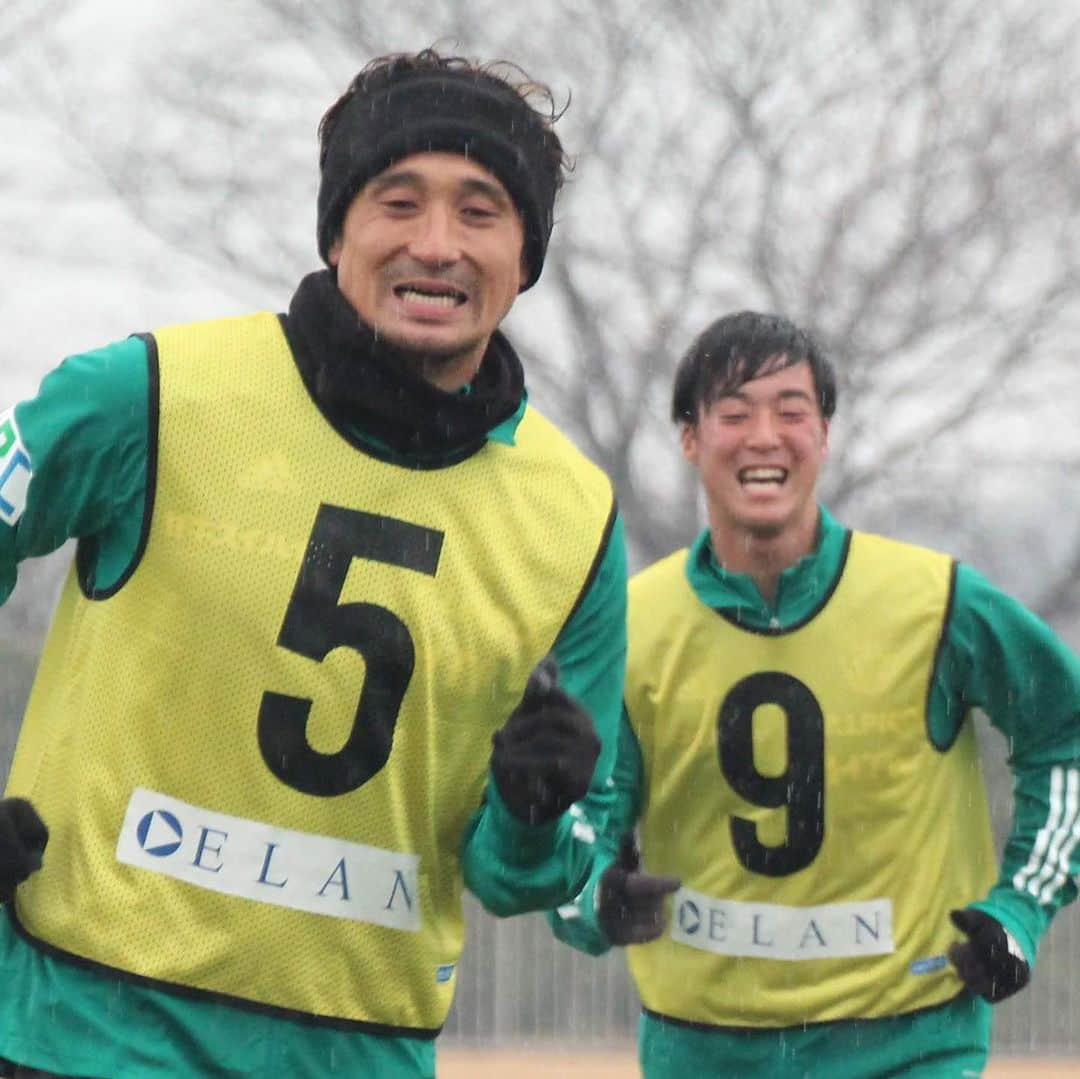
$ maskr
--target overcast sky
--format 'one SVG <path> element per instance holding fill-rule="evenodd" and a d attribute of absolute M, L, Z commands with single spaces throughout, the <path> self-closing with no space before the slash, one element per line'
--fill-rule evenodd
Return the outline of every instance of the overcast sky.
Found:
<path fill-rule="evenodd" d="M 31 92 L 13 83 L 9 67 L 0 76 L 0 144 L 5 147 L 0 166 L 0 272 L 0 316 L 5 327 L 4 357 L 0 361 L 0 397 L 6 405 L 33 391 L 41 376 L 64 356 L 164 323 L 240 311 L 254 302 L 239 283 L 190 255 L 166 246 L 135 223 L 83 150 L 66 136 L 60 124 L 37 106 Z M 132 72 L 131 58 L 147 35 L 160 24 L 162 5 L 121 0 L 92 0 L 63 25 L 63 37 L 71 48 L 64 74 L 86 90 L 79 105 L 89 109 L 119 109 Z M 21 44 L 15 59 L 18 78 L 35 81 L 33 91 L 56 85 L 51 60 L 40 52 L 40 40 Z"/>
<path fill-rule="evenodd" d="M 43 107 L 63 84 L 81 90 L 71 108 L 92 110 L 95 118 L 120 124 L 129 116 L 138 58 L 149 55 L 165 69 L 174 41 L 161 36 L 162 28 L 178 18 L 199 28 L 213 47 L 215 23 L 245 10 L 191 0 L 180 9 L 162 0 L 84 0 L 76 12 L 48 32 L 57 32 L 66 50 L 60 71 L 44 36 L 29 35 L 21 41 L 12 63 L 0 62 L 0 227 L 5 241 L 0 245 L 0 312 L 5 324 L 5 351 L 0 363 L 0 410 L 33 392 L 40 378 L 65 355 L 172 322 L 229 314 L 260 307 L 282 308 L 288 295 L 274 295 L 191 249 L 165 243 L 134 220 L 84 149 L 70 138 L 60 117 Z M 988 486 L 980 503 L 1009 539 L 1003 551 L 1032 551 L 1046 522 L 1060 516 L 1059 490 L 1039 487 L 1029 498 L 1029 513 L 997 513 L 995 475 L 979 474 L 967 482 Z M 950 538 L 954 552 L 979 563 L 1026 596 L 1033 593 L 1026 580 L 985 557 L 977 541 L 983 526 L 979 522 Z M 1047 391 L 1039 430 L 1065 430 L 1071 425 L 1076 382 L 1064 383 Z M 1030 422 L 1018 410 L 993 414 L 987 430 L 999 444 L 1022 444 Z M 934 540 L 935 534 L 917 535 L 901 510 L 887 528 L 916 539 Z M 299 205 L 287 226 L 311 232 L 313 206 Z M 521 300 L 519 315 L 544 299 L 542 287 Z M 432 26 L 438 22 L 438 3 L 433 3 Z M 405 47 L 408 43 L 394 39 L 386 47 Z M 0 32 L 7 16 L 0 6 Z M 318 111 L 309 118 L 312 135 Z"/>

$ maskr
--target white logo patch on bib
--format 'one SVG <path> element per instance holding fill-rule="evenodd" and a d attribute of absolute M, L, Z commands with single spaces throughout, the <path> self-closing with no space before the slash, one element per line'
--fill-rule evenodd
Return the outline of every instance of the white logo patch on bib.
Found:
<path fill-rule="evenodd" d="M 892 902 L 885 898 L 808 907 L 798 907 L 717 899 L 683 886 L 675 895 L 671 937 L 678 943 L 717 954 L 796 961 L 824 958 L 843 958 L 892 953 L 894 949 L 892 934 Z"/>
<path fill-rule="evenodd" d="M 144 788 L 135 788 L 129 803 L 116 848 L 117 861 L 220 893 L 331 917 L 350 919 L 414 933 L 421 928 L 418 891 L 419 855 L 382 849 L 337 838 L 289 830 L 195 806 Z"/>

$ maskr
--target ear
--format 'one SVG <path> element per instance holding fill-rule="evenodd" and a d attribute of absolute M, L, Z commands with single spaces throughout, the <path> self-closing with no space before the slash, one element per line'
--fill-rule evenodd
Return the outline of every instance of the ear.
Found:
<path fill-rule="evenodd" d="M 336 268 L 340 259 L 342 247 L 342 242 L 340 232 L 338 237 L 329 248 L 327 254 L 327 260 L 330 266 Z"/>
<path fill-rule="evenodd" d="M 529 277 L 529 268 L 526 260 L 524 244 L 523 244 L 519 270 L 519 287 L 517 291 L 520 293 L 524 287 Z"/>
<path fill-rule="evenodd" d="M 822 456 L 823 457 L 828 456 L 829 450 L 829 444 L 828 440 L 830 425 L 830 421 L 823 418 Z"/>
<path fill-rule="evenodd" d="M 680 432 L 680 441 L 682 453 L 685 459 L 696 467 L 698 460 L 698 445 L 696 425 L 686 422 L 682 422 Z"/>

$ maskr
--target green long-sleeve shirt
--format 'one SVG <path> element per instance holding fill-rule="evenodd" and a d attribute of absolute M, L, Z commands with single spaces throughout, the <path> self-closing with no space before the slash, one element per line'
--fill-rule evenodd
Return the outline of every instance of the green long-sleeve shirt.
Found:
<path fill-rule="evenodd" d="M 178 995 L 128 981 L 113 980 L 46 953 L 19 936 L 6 916 L 0 920 L 0 1053 L 41 1068 L 87 1075 L 144 1077 L 156 1075 L 319 1076 L 329 1074 L 421 1076 L 434 1075 L 434 1048 L 428 1041 L 335 1030 Z M 138 554 L 146 498 L 152 397 L 146 343 L 140 338 L 129 339 L 70 358 L 44 379 L 38 394 L 0 415 L 0 603 L 13 591 L 20 561 L 54 551 L 70 538 L 79 538 L 84 569 L 99 590 L 120 581 Z M 594 853 L 590 834 L 568 813 L 549 825 L 530 828 L 509 813 L 490 780 L 483 801 L 469 822 L 460 851 L 465 883 L 488 909 L 503 916 L 548 907 L 576 893 L 588 875 Z M 604 818 L 613 795 L 607 781 L 614 757 L 625 654 L 625 545 L 622 522 L 617 519 L 588 590 L 554 645 L 562 686 L 590 710 L 603 746 L 586 804 L 591 817 Z M 489 432 L 488 438 L 512 446 L 525 401 L 515 415 Z"/>
<path fill-rule="evenodd" d="M 929 735 L 937 747 L 949 746 L 972 709 L 980 709 L 1009 741 L 1009 762 L 1014 778 L 1015 813 L 996 885 L 974 905 L 999 920 L 1016 938 L 1033 964 L 1041 939 L 1055 911 L 1076 898 L 1080 859 L 1080 661 L 1041 620 L 970 567 L 959 563 L 945 632 L 936 660 L 929 702 Z M 841 573 L 848 531 L 822 508 L 818 549 L 782 573 L 773 605 L 766 603 L 749 577 L 725 572 L 714 557 L 708 530 L 701 533 L 687 555 L 686 574 L 697 598 L 709 607 L 728 613 L 750 629 L 784 629 L 797 624 L 819 607 Z M 624 710 L 613 777 L 617 798 L 597 841 L 605 848 L 580 896 L 549 916 L 556 936 L 591 955 L 605 952 L 610 945 L 596 922 L 595 891 L 600 877 L 613 859 L 619 838 L 634 827 L 646 802 L 641 752 Z M 665 1037 L 676 1049 L 681 1036 L 696 1047 L 701 1033 L 672 1030 Z M 1030 866 L 1038 867 L 1044 887 L 1032 889 Z"/>

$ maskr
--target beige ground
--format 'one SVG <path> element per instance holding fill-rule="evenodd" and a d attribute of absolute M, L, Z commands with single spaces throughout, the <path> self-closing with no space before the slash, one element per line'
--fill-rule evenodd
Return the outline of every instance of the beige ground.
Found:
<path fill-rule="evenodd" d="M 438 1079 L 639 1079 L 633 1054 L 622 1051 L 582 1051 L 561 1053 L 556 1051 L 472 1051 L 439 1049 Z M 1064 1061 L 1038 1061 L 1027 1058 L 999 1059 L 992 1062 L 985 1074 L 986 1079 L 1080 1079 L 1080 1060 Z"/>

